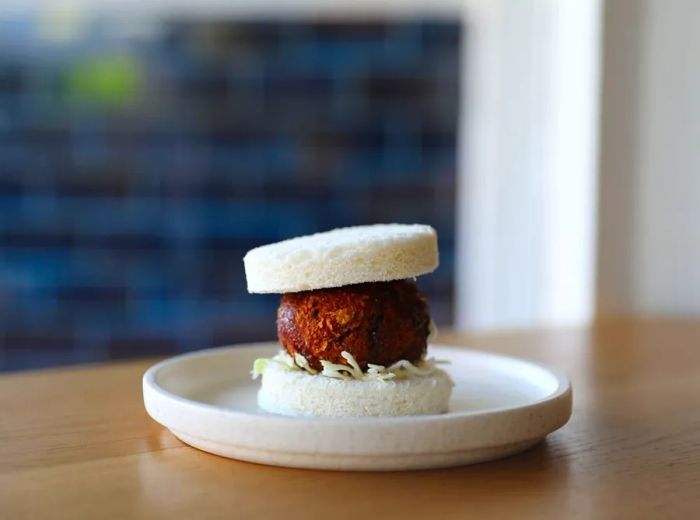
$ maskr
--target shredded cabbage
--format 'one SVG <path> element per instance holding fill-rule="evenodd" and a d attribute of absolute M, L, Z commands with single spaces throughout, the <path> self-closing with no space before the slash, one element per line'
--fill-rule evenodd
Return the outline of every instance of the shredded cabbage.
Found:
<path fill-rule="evenodd" d="M 299 369 L 290 356 L 285 352 L 281 352 L 271 358 L 257 358 L 254 362 L 251 372 L 253 379 L 256 379 L 263 374 L 266 369 L 271 363 L 275 363 L 282 367 L 285 371 L 294 371 Z"/>
<path fill-rule="evenodd" d="M 341 356 L 346 360 L 348 364 L 333 363 L 325 360 L 321 360 L 322 369 L 320 373 L 309 365 L 308 360 L 298 353 L 292 358 L 287 352 L 283 351 L 271 358 L 259 358 L 255 360 L 251 373 L 254 380 L 261 375 L 271 363 L 276 363 L 287 371 L 305 371 L 310 374 L 345 380 L 376 380 L 383 381 L 404 379 L 413 376 L 426 376 L 432 374 L 437 369 L 436 365 L 449 362 L 432 358 L 422 360 L 415 364 L 407 360 L 400 360 L 388 367 L 374 364 L 368 364 L 368 368 L 365 373 L 351 354 L 346 351 L 341 352 Z"/>
<path fill-rule="evenodd" d="M 312 368 L 309 364 L 307 359 L 299 353 L 295 353 L 294 357 L 294 361 L 296 365 L 311 374 L 318 374 L 318 371 Z"/>

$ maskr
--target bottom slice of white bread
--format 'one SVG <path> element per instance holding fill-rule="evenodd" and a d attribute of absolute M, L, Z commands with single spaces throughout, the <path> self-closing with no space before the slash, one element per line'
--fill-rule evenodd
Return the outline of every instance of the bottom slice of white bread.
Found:
<path fill-rule="evenodd" d="M 288 371 L 274 362 L 266 367 L 262 380 L 262 386 L 258 393 L 258 403 L 261 408 L 269 412 L 286 415 L 337 417 L 422 415 L 443 413 L 447 411 L 453 384 L 447 373 L 439 369 L 426 376 L 414 375 L 406 379 L 382 381 L 369 379 L 359 380 L 344 380 L 309 374 L 304 371 Z"/>

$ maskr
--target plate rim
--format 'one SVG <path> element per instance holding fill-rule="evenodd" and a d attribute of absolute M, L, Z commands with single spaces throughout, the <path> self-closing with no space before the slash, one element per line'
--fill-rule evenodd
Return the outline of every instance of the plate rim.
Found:
<path fill-rule="evenodd" d="M 272 341 L 241 343 L 209 348 L 176 355 L 156 363 L 148 368 L 143 375 L 142 382 L 144 397 L 147 391 L 157 394 L 161 397 L 179 404 L 208 410 L 213 413 L 223 414 L 234 419 L 263 421 L 269 424 L 280 423 L 309 423 L 317 424 L 321 422 L 331 427 L 335 425 L 341 426 L 349 423 L 375 425 L 380 421 L 385 424 L 389 423 L 399 426 L 403 423 L 434 423 L 447 424 L 480 417 L 507 414 L 516 410 L 525 410 L 563 399 L 570 399 L 569 412 L 564 424 L 569 420 L 573 406 L 573 393 L 570 381 L 563 371 L 542 363 L 522 358 L 471 348 L 466 346 L 431 343 L 429 347 L 477 355 L 483 357 L 533 366 L 548 373 L 556 379 L 556 388 L 546 396 L 520 405 L 505 406 L 475 410 L 449 411 L 443 414 L 366 417 L 321 417 L 293 416 L 253 413 L 212 404 L 187 398 L 171 392 L 156 382 L 156 374 L 166 367 L 192 358 L 205 357 L 214 353 L 221 353 L 233 350 L 255 350 L 265 348 L 272 348 L 280 343 Z"/>

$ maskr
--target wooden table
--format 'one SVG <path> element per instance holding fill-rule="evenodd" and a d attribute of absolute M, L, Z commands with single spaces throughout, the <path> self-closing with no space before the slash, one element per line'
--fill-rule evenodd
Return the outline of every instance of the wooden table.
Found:
<path fill-rule="evenodd" d="M 338 473 L 270 467 L 224 459 L 189 448 L 147 417 L 142 407 L 140 377 L 150 362 L 138 361 L 0 376 L 0 519 L 43 518 L 311 518 L 322 516 L 337 518 L 530 518 L 700 518 L 700 322 L 657 320 L 626 320 L 597 325 L 592 330 L 504 334 L 481 337 L 443 335 L 443 341 L 543 361 L 568 371 L 574 387 L 574 413 L 570 423 L 536 448 L 506 460 L 455 469 L 399 473 Z"/>

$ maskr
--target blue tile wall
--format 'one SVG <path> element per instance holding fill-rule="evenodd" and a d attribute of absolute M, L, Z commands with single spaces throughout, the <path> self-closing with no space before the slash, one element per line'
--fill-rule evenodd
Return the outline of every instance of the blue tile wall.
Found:
<path fill-rule="evenodd" d="M 67 42 L 44 41 L 33 20 L 0 20 L 0 371 L 178 352 L 232 342 L 273 338 L 277 296 L 247 295 L 241 259 L 248 248 L 287 237 L 347 225 L 380 222 L 426 222 L 439 229 L 442 267 L 419 281 L 439 325 L 449 325 L 452 317 L 455 239 L 455 137 L 458 96 L 460 26 L 458 21 L 412 20 L 391 23 L 333 22 L 160 21 L 139 32 L 97 20 Z"/>

